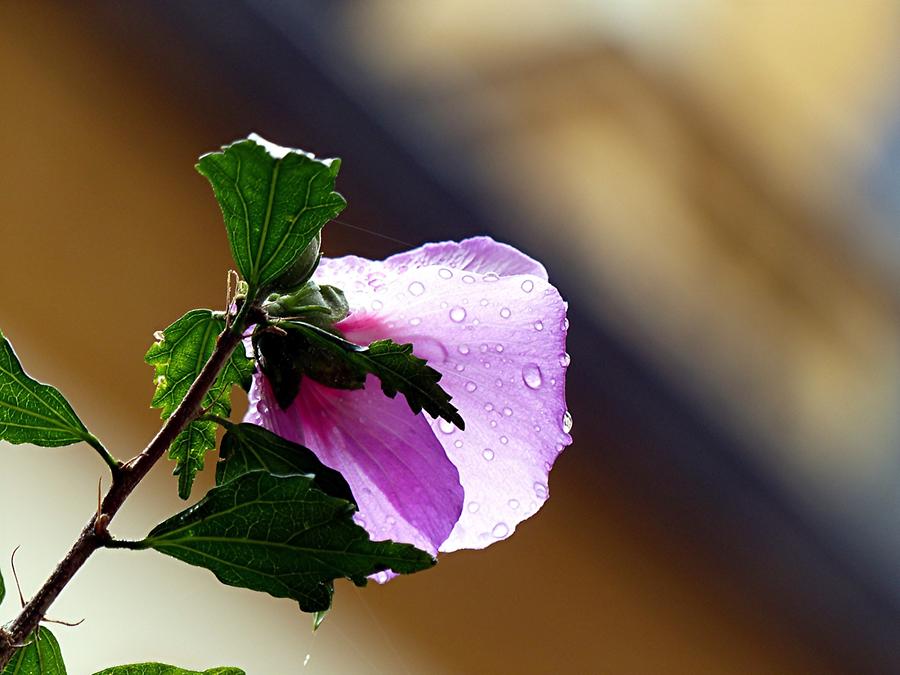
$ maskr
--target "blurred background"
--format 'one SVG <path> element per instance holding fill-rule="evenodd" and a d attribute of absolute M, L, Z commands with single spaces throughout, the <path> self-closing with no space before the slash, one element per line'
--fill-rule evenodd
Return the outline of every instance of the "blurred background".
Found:
<path fill-rule="evenodd" d="M 55 627 L 72 673 L 88 673 L 113 663 L 157 659 L 195 668 L 237 664 L 252 673 L 897 673 L 900 668 L 900 9 L 894 0 L 801 2 L 699 0 L 303 2 L 292 0 L 160 1 L 0 3 L 0 290 L 0 323 L 31 374 L 60 386 L 88 425 L 123 457 L 140 448 L 158 427 L 149 368 L 141 360 L 153 334 L 193 306 L 222 306 L 229 257 L 218 208 L 193 164 L 197 156 L 254 130 L 277 142 L 344 159 L 338 186 L 351 206 L 326 232 L 326 254 L 381 256 L 424 242 L 487 233 L 541 258 L 571 306 L 569 400 L 576 441 L 555 466 L 548 505 L 507 543 L 443 558 L 437 571 L 362 590 L 339 582 L 334 612 L 315 635 L 292 603 L 219 585 L 209 573 L 150 553 L 100 552 L 53 607 L 53 618 L 87 621 L 78 628 Z M 96 503 L 96 482 L 104 469 L 84 446 L 50 451 L 4 444 L 0 449 L 0 568 L 10 581 L 7 553 L 19 543 L 18 568 L 26 596 L 40 585 Z M 160 466 L 115 523 L 116 534 L 137 537 L 180 506 L 168 467 Z M 11 596 L 1 611 L 4 621 L 16 612 Z"/>

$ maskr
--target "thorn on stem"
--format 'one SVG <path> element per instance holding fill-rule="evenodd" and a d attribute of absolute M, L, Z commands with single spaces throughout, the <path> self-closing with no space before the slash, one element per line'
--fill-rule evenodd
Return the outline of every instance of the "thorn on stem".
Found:
<path fill-rule="evenodd" d="M 16 585 L 20 601 L 22 608 L 24 608 L 26 604 L 22 591 L 15 564 L 15 557 L 20 547 L 17 545 L 13 550 L 11 555 L 10 562 L 13 575 Z"/>
<path fill-rule="evenodd" d="M 85 617 L 76 622 L 72 622 L 61 620 L 52 619 L 45 616 L 42 621 L 44 622 L 56 624 L 65 626 L 70 627 L 76 627 L 85 622 Z"/>

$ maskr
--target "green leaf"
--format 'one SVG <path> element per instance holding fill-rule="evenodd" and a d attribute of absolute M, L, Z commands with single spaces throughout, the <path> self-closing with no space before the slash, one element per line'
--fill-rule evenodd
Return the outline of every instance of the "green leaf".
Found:
<path fill-rule="evenodd" d="M 198 171 L 208 179 L 221 208 L 234 260 L 241 274 L 254 290 L 267 288 L 289 270 L 320 232 L 323 226 L 345 208 L 346 200 L 332 189 L 341 163 L 338 159 L 321 160 L 301 151 L 274 145 L 254 134 L 248 138 L 223 147 L 222 151 L 203 155 L 196 166 Z"/>
<path fill-rule="evenodd" d="M 173 666 L 159 663 L 143 663 L 118 666 L 112 667 L 96 673 L 93 675 L 246 675 L 244 670 L 234 667 L 219 667 L 201 671 L 188 670 Z"/>
<path fill-rule="evenodd" d="M 291 372 L 287 360 L 292 359 L 292 367 L 322 384 L 336 388 L 357 389 L 365 386 L 366 374 L 372 374 L 379 378 L 383 393 L 392 398 L 399 393 L 403 394 L 412 410 L 417 414 L 424 410 L 436 418 L 440 417 L 462 429 L 466 427 L 456 407 L 452 405 L 450 396 L 439 385 L 442 375 L 413 354 L 413 344 L 397 344 L 390 340 L 379 340 L 364 348 L 318 327 L 304 322 L 279 321 L 276 325 L 286 331 L 287 336 L 266 335 L 264 341 L 278 343 L 267 351 L 265 342 L 259 341 L 258 346 L 261 356 L 261 368 L 270 380 L 280 405 L 285 408 L 284 400 L 292 401 L 298 391 L 287 389 L 278 390 L 280 383 L 269 375 L 271 371 Z"/>
<path fill-rule="evenodd" d="M 25 646 L 15 652 L 12 658 L 0 675 L 66 675 L 66 670 L 57 640 L 49 630 L 43 627 L 39 627 L 35 635 L 31 637 Z"/>
<path fill-rule="evenodd" d="M 0 439 L 15 444 L 28 443 L 46 447 L 58 447 L 78 442 L 95 440 L 77 416 L 71 406 L 57 389 L 34 380 L 25 373 L 9 341 L 0 332 Z"/>
<path fill-rule="evenodd" d="M 325 611 L 330 607 L 333 594 L 333 580 L 344 577 L 361 586 L 369 575 L 389 569 L 403 575 L 432 567 L 435 562 L 430 555 L 410 545 L 386 541 L 372 542 L 364 529 L 353 522 L 354 506 L 345 500 L 329 496 L 314 487 L 314 480 L 307 475 L 277 476 L 255 470 L 209 491 L 201 502 L 158 525 L 138 547 L 150 548 L 188 563 L 209 569 L 224 584 L 265 592 L 275 596 L 295 599 L 305 612 Z"/>
<path fill-rule="evenodd" d="M 271 474 L 280 475 L 306 474 L 314 476 L 314 486 L 328 495 L 356 503 L 349 485 L 339 472 L 324 465 L 310 449 L 287 440 L 258 425 L 243 423 L 229 427 L 222 440 L 220 447 L 221 460 L 217 465 L 216 484 L 221 485 L 251 471 L 264 470 Z"/>
<path fill-rule="evenodd" d="M 177 409 L 214 350 L 218 336 L 225 328 L 225 320 L 214 315 L 211 310 L 198 309 L 190 311 L 158 335 L 158 341 L 149 348 L 144 360 L 154 367 L 156 388 L 151 405 L 161 409 L 161 418 L 166 419 Z M 179 495 L 184 499 L 188 498 L 197 472 L 203 468 L 205 453 L 215 447 L 215 424 L 204 420 L 198 420 L 191 423 L 173 442 L 169 449 L 169 457 L 176 462 L 175 474 L 179 476 Z M 239 348 L 232 355 L 203 400 L 203 404 L 211 413 L 225 417 L 231 413 L 230 396 L 231 387 L 236 384 L 248 389 L 254 363 Z"/>

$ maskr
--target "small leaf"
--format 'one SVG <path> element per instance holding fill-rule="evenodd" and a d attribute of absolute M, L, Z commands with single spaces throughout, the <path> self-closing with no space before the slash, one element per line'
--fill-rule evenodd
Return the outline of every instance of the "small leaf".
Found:
<path fill-rule="evenodd" d="M 149 348 L 144 360 L 154 367 L 156 388 L 151 405 L 161 409 L 161 418 L 167 419 L 178 407 L 214 350 L 218 336 L 225 328 L 225 321 L 206 309 L 196 309 L 189 312 L 163 331 L 158 341 Z M 176 462 L 175 474 L 179 476 L 179 495 L 184 499 L 188 498 L 197 472 L 204 467 L 204 454 L 215 447 L 215 423 L 199 420 L 191 423 L 173 442 L 169 449 L 169 457 Z M 230 388 L 237 383 L 247 389 L 254 363 L 239 349 L 234 352 L 203 400 L 203 404 L 211 413 L 225 417 L 231 413 Z"/>
<path fill-rule="evenodd" d="M 29 638 L 27 644 L 16 652 L 0 675 L 66 675 L 66 670 L 57 640 L 49 630 L 43 627 L 39 627 L 35 635 Z"/>
<path fill-rule="evenodd" d="M 36 381 L 25 373 L 9 341 L 0 332 L 0 439 L 14 444 L 29 443 L 45 447 L 56 447 L 89 440 L 93 438 L 61 393 L 53 387 Z"/>
<path fill-rule="evenodd" d="M 244 670 L 234 667 L 219 667 L 201 671 L 188 670 L 173 666 L 159 663 L 143 663 L 118 666 L 112 667 L 96 673 L 93 675 L 246 675 Z"/>
<path fill-rule="evenodd" d="M 138 547 L 148 547 L 191 564 L 210 569 L 223 584 L 246 588 L 297 600 L 302 610 L 309 612 L 326 611 L 331 605 L 334 579 L 346 577 L 358 585 L 364 585 L 369 575 L 389 569 L 402 575 L 430 568 L 436 562 L 430 555 L 410 545 L 386 541 L 372 542 L 364 529 L 353 522 L 354 506 L 347 501 L 329 496 L 314 487 L 314 480 L 307 475 L 277 476 L 255 470 L 209 491 L 201 502 L 158 525 Z"/>
<path fill-rule="evenodd" d="M 223 147 L 222 151 L 202 155 L 196 169 L 209 180 L 222 211 L 233 256 L 241 274 L 254 290 L 267 288 L 287 272 L 317 236 L 325 224 L 345 208 L 346 202 L 341 195 L 333 191 L 341 160 L 333 159 L 320 160 L 302 151 L 274 145 L 254 134 L 248 138 Z"/>
<path fill-rule="evenodd" d="M 314 476 L 314 486 L 329 495 L 355 503 L 349 484 L 339 472 L 324 465 L 310 449 L 282 438 L 263 427 L 247 423 L 232 425 L 223 437 L 220 447 L 220 458 L 216 472 L 216 484 L 221 485 L 251 471 L 264 470 L 271 474 L 280 475 L 306 474 Z"/>
<path fill-rule="evenodd" d="M 439 385 L 442 375 L 413 354 L 413 344 L 397 344 L 390 340 L 379 340 L 364 348 L 318 327 L 304 322 L 278 321 L 277 325 L 286 331 L 287 336 L 267 335 L 266 340 L 276 343 L 277 350 L 266 350 L 266 344 L 260 343 L 261 367 L 273 386 L 279 405 L 285 408 L 284 400 L 292 401 L 297 391 L 279 390 L 279 381 L 270 377 L 270 370 L 277 370 L 277 364 L 293 359 L 293 368 L 321 383 L 335 388 L 356 389 L 365 387 L 366 375 L 372 374 L 379 378 L 383 392 L 392 399 L 399 393 L 403 394 L 413 412 L 418 414 L 424 410 L 435 418 L 441 417 L 461 429 L 466 427 L 456 407 L 452 405 L 450 396 Z M 279 356 L 274 368 L 269 361 L 270 351 Z"/>

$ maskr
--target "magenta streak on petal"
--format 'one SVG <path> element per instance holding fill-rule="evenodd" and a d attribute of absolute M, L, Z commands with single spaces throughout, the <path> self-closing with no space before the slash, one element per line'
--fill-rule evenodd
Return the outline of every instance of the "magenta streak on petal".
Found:
<path fill-rule="evenodd" d="M 370 376 L 364 390 L 335 390 L 305 379 L 295 402 L 285 411 L 269 404 L 265 396 L 261 399 L 268 407 L 268 413 L 257 417 L 273 432 L 310 447 L 325 464 L 343 473 L 359 505 L 358 522 L 363 525 L 374 539 L 389 539 L 413 544 L 434 554 L 457 522 L 462 507 L 463 493 L 455 466 L 449 461 L 424 417 L 413 414 L 402 397 L 391 399 L 382 394 L 378 380 Z"/>

